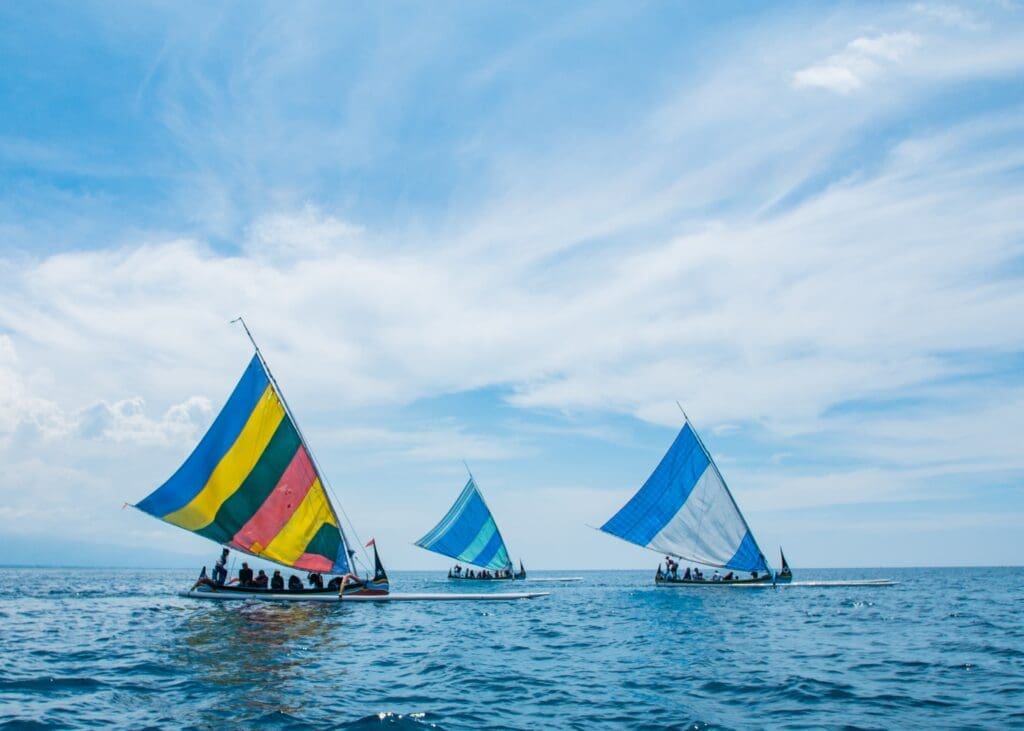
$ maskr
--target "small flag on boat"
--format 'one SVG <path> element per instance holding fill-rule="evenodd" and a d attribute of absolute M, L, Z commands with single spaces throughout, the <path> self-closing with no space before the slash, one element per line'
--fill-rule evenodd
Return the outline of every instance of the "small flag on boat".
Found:
<path fill-rule="evenodd" d="M 369 547 L 374 546 L 375 548 L 375 539 L 371 539 L 366 545 L 365 547 Z"/>

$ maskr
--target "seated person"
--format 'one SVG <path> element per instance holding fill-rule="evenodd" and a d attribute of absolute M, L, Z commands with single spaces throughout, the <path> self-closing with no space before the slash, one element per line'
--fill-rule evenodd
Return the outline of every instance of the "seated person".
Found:
<path fill-rule="evenodd" d="M 264 570 L 260 569 L 252 584 L 254 588 L 258 588 L 265 589 L 268 587 L 268 577 Z"/>
<path fill-rule="evenodd" d="M 735 578 L 734 574 L 731 570 L 730 572 L 723 576 L 722 579 L 724 581 L 731 581 Z"/>
<path fill-rule="evenodd" d="M 276 591 L 280 591 L 284 589 L 284 580 L 281 574 L 280 570 L 275 570 L 272 576 L 270 581 L 271 589 Z"/>
<path fill-rule="evenodd" d="M 307 579 L 311 587 L 318 589 L 323 589 L 324 585 L 322 575 L 316 572 L 311 572 L 307 575 Z"/>
<path fill-rule="evenodd" d="M 251 587 L 253 580 L 253 570 L 248 566 L 247 562 L 243 562 L 238 575 L 239 586 L 244 587 Z"/>
<path fill-rule="evenodd" d="M 291 574 L 288 581 L 288 591 L 300 591 L 303 589 L 303 585 L 300 579 L 295 574 Z"/>
<path fill-rule="evenodd" d="M 683 580 L 691 580 L 692 574 L 691 575 L 691 570 L 688 566 L 685 571 L 683 576 Z"/>

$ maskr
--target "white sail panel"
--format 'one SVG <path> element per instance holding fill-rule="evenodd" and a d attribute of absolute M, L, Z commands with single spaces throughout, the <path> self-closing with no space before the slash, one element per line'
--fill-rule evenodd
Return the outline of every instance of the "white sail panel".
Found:
<path fill-rule="evenodd" d="M 736 520 L 736 511 L 732 503 L 724 493 L 725 487 L 716 471 L 711 467 L 704 471 L 684 505 L 660 531 L 649 541 L 649 547 L 660 552 L 673 555 L 682 555 L 701 564 L 710 565 L 724 564 L 730 568 L 738 568 L 729 564 L 747 535 L 747 528 L 741 520 Z"/>
<path fill-rule="evenodd" d="M 708 565 L 746 571 L 769 570 L 765 559 L 720 474 L 690 424 L 686 423 L 662 461 L 634 497 L 600 529 L 641 546 Z"/>

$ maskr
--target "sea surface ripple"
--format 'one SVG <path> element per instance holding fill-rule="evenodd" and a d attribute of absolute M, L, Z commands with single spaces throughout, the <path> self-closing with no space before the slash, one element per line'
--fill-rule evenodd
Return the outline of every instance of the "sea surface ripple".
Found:
<path fill-rule="evenodd" d="M 892 577 L 901 583 L 890 588 L 655 589 L 650 572 L 536 572 L 536 576 L 581 575 L 583 582 L 516 584 L 514 588 L 550 591 L 548 598 L 506 603 L 412 603 L 343 605 L 199 602 L 175 595 L 191 582 L 192 572 L 166 570 L 0 569 L 0 728 L 286 728 L 407 729 L 666 728 L 682 729 L 813 728 L 1024 728 L 1024 568 L 983 569 L 801 570 L 797 580 Z M 452 590 L 441 574 L 393 572 L 393 590 L 408 592 Z"/>

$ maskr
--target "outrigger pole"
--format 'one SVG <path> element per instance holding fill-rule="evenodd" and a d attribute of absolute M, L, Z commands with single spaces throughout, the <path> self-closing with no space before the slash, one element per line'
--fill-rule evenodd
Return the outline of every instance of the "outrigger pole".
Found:
<path fill-rule="evenodd" d="M 246 323 L 242 315 L 231 321 L 231 324 L 240 323 L 255 350 L 256 354 L 285 410 L 295 427 L 298 434 L 310 457 L 317 475 L 330 492 L 334 501 L 328 501 L 345 545 L 346 558 L 350 559 L 355 556 L 355 552 L 348 553 L 351 545 L 339 520 L 334 503 L 337 504 L 357 541 L 362 547 L 362 542 L 355 530 L 354 525 L 347 515 L 330 482 L 326 477 L 312 449 L 302 431 L 298 421 L 295 417 L 267 362 Z M 363 551 L 369 563 L 369 556 L 363 547 Z M 355 569 L 354 564 L 349 567 Z"/>

